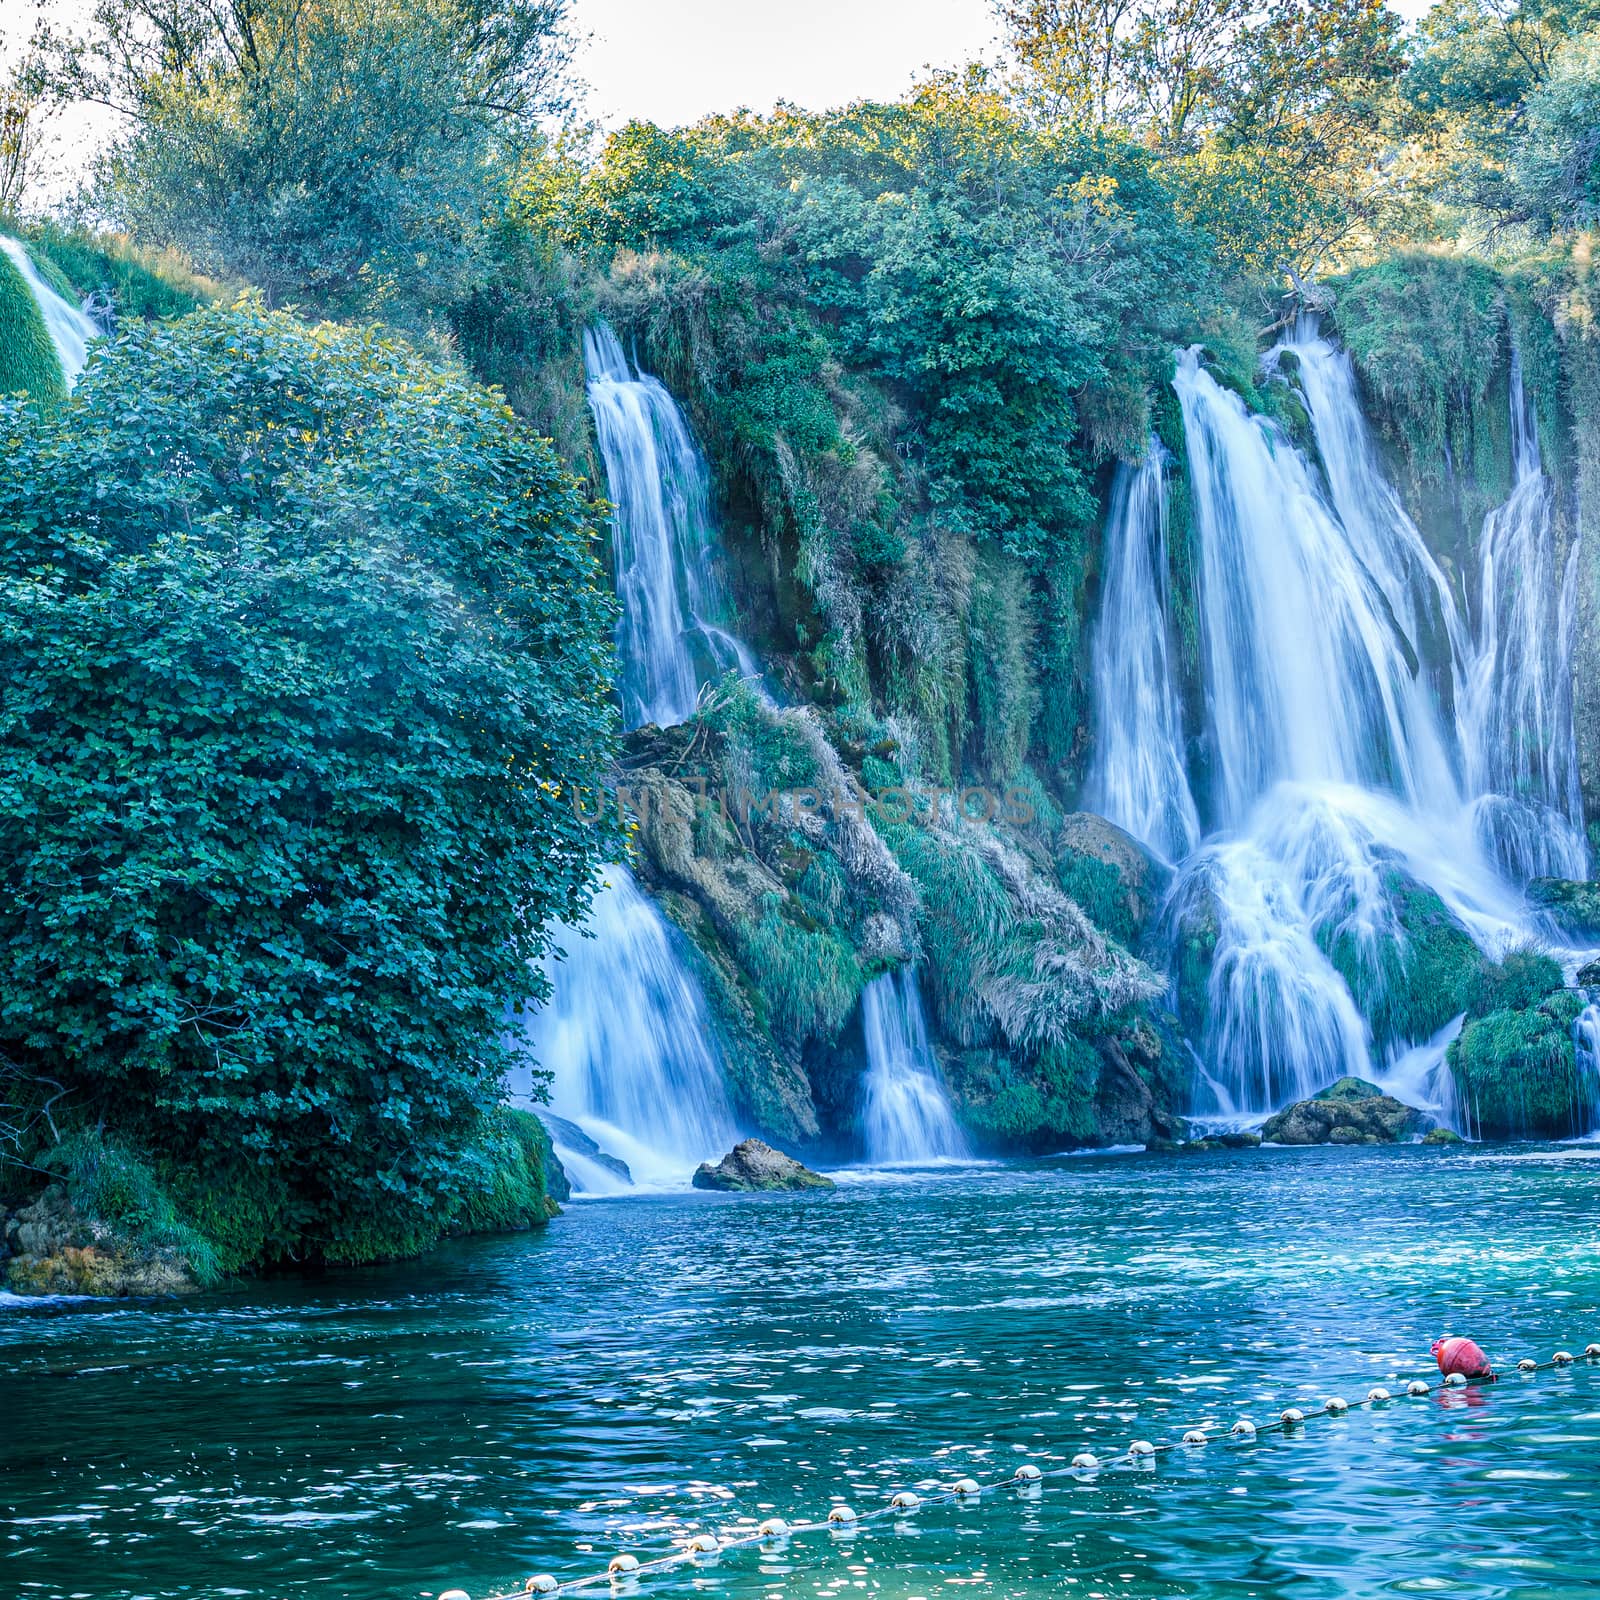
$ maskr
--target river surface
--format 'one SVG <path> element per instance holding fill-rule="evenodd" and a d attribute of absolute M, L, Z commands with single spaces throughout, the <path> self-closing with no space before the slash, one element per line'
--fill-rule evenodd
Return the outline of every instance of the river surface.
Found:
<path fill-rule="evenodd" d="M 695 1194 L 573 1203 L 545 1235 L 459 1242 L 422 1263 L 250 1287 L 185 1303 L 0 1307 L 0 1580 L 11 1597 L 219 1596 L 418 1600 L 459 1584 L 476 1598 L 545 1570 L 564 1578 L 600 1570 L 618 1549 L 655 1556 L 694 1529 L 725 1533 L 753 1517 L 819 1518 L 837 1496 L 864 1512 L 903 1487 L 991 1476 L 1232 1422 L 1426 1373 L 1432 1337 L 1469 1331 L 1503 1364 L 1600 1339 L 1599 1147 L 1464 1147 L 1082 1158 L 852 1179 L 832 1193 L 753 1198 Z M 1153 1466 L 994 1492 L 841 1535 L 813 1532 L 622 1587 L 622 1593 L 915 1597 L 1084 1596 L 1600 1596 L 1600 1368 L 1577 1366 L 1311 1423 L 1302 1433 L 1182 1452 Z"/>

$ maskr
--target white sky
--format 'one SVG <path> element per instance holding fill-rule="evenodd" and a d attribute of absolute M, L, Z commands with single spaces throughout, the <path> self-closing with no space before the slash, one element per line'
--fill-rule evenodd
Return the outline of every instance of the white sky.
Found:
<path fill-rule="evenodd" d="M 737 0 L 573 0 L 575 31 L 592 36 L 577 63 L 579 74 L 591 84 L 590 113 L 608 127 L 635 117 L 668 125 L 687 125 L 710 111 L 767 110 L 782 99 L 812 110 L 824 110 L 862 98 L 897 98 L 928 67 L 953 67 L 990 53 L 999 29 L 987 0 Z"/>
<path fill-rule="evenodd" d="M 781 99 L 811 110 L 823 110 L 863 98 L 896 99 L 930 68 L 954 67 L 997 52 L 999 27 L 986 0 L 718 0 L 571 0 L 572 31 L 587 38 L 575 66 L 589 88 L 585 113 L 610 128 L 636 117 L 670 126 L 689 124 L 707 113 L 770 109 Z M 73 107 L 57 121 L 40 198 L 55 201 L 74 190 L 111 130 L 110 118 L 88 107 Z M 25 38 L 39 0 L 0 0 L 0 62 L 10 58 Z M 42 9 L 56 24 L 71 26 L 87 16 L 92 0 L 42 0 Z M 1426 10 L 1430 0 L 1390 0 L 1408 20 Z"/>

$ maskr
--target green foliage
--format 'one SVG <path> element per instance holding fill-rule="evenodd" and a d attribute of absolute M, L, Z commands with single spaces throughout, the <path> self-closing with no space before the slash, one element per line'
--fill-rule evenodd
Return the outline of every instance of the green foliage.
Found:
<path fill-rule="evenodd" d="M 459 1204 L 450 1217 L 451 1231 L 469 1233 L 517 1231 L 540 1226 L 557 1211 L 548 1192 L 546 1174 L 554 1155 L 547 1130 L 536 1114 L 503 1106 L 488 1116 L 482 1134 L 462 1157 L 456 1193 Z"/>
<path fill-rule="evenodd" d="M 570 787 L 595 783 L 612 750 L 610 599 L 602 587 L 587 506 L 542 444 L 522 433 L 501 401 L 371 332 L 316 329 L 245 304 L 125 331 L 86 373 L 69 404 L 44 415 L 13 403 L 0 410 L 6 473 L 0 492 L 0 843 L 8 893 L 0 906 L 0 1051 L 67 1084 L 71 1105 L 159 1155 L 179 1150 L 217 1186 L 281 1185 L 304 1254 L 348 1257 L 379 1237 L 422 1239 L 448 1220 L 462 1153 L 500 1090 L 505 1007 L 534 991 L 548 922 L 582 915 L 594 867 L 616 843 L 575 816 Z"/>
<path fill-rule="evenodd" d="M 33 294 L 19 268 L 6 256 L 0 253 L 0 394 L 24 392 L 40 401 L 60 401 L 67 394 L 61 366 Z"/>
<path fill-rule="evenodd" d="M 223 8 L 192 0 L 154 7 L 123 0 L 97 0 L 94 35 L 68 64 L 67 87 L 128 111 L 131 131 L 103 162 L 98 184 L 100 207 L 148 244 L 179 246 L 204 270 L 253 282 L 273 300 L 301 300 L 323 310 L 374 311 L 416 319 L 464 283 L 483 243 L 481 220 L 497 198 L 504 154 L 540 141 L 539 118 L 561 106 L 568 46 L 561 32 L 565 0 L 271 0 Z"/>
<path fill-rule="evenodd" d="M 1449 1061 L 1463 1107 L 1475 1132 L 1486 1138 L 1562 1137 L 1587 1130 L 1594 1107 L 1578 1071 L 1571 1029 L 1583 1003 L 1575 994 L 1558 989 L 1534 1005 L 1516 1009 L 1497 1009 L 1467 1024 L 1450 1049 Z"/>
<path fill-rule="evenodd" d="M 1508 343 L 1504 296 L 1499 277 L 1490 267 L 1466 257 L 1431 254 L 1400 254 L 1359 270 L 1337 285 L 1337 330 L 1353 358 L 1372 414 L 1404 465 L 1401 484 L 1413 513 L 1440 548 L 1464 551 L 1488 510 L 1509 496 L 1513 473 L 1506 394 Z"/>
<path fill-rule="evenodd" d="M 215 1283 L 228 1268 L 203 1232 L 180 1209 L 153 1165 L 129 1147 L 86 1128 L 69 1134 L 41 1161 L 42 1168 L 62 1180 L 70 1201 L 81 1215 L 109 1228 L 121 1247 L 147 1259 L 163 1250 L 183 1256 L 195 1281 L 203 1287 Z"/>
<path fill-rule="evenodd" d="M 1100 1058 L 1092 1042 L 1071 1037 L 1060 1045 L 1046 1049 L 1024 1067 L 1000 1052 L 976 1050 L 955 1057 L 950 1070 L 951 1089 L 963 1123 L 982 1145 L 993 1148 L 1042 1152 L 1089 1141 L 1096 1135 L 1095 1098 L 1100 1076 Z"/>
<path fill-rule="evenodd" d="M 866 978 L 860 963 L 849 944 L 805 914 L 793 901 L 781 902 L 773 896 L 766 901 L 755 921 L 737 928 L 735 936 L 740 963 L 758 979 L 757 1004 L 776 1039 L 796 1048 L 811 1040 L 827 1040 L 836 1036 L 854 1009 Z"/>
<path fill-rule="evenodd" d="M 126 238 L 43 221 L 28 228 L 28 247 L 43 272 L 55 275 L 58 292 L 76 302 L 93 295 L 106 301 L 118 319 L 154 320 L 184 314 L 218 298 L 219 286 L 196 275 L 173 250 L 159 252 L 139 247 Z"/>
<path fill-rule="evenodd" d="M 1562 988 L 1565 979 L 1560 964 L 1550 955 L 1533 947 L 1521 947 L 1507 952 L 1499 963 L 1486 963 L 1478 981 L 1474 984 L 1468 1009 L 1473 1017 L 1481 1017 L 1498 1010 L 1526 1010 L 1537 1005 L 1553 992 Z"/>

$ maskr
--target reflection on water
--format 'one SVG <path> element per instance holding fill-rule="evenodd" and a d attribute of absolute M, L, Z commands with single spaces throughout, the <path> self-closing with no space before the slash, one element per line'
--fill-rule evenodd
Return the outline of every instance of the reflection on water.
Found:
<path fill-rule="evenodd" d="M 477 1596 L 537 1571 L 594 1572 L 619 1547 L 657 1554 L 690 1529 L 726 1530 L 747 1517 L 820 1515 L 836 1493 L 865 1510 L 899 1488 L 1174 1435 L 1414 1375 L 1438 1333 L 1469 1330 L 1503 1363 L 1600 1338 L 1600 1264 L 1592 1248 L 1592 1165 L 1547 1147 L 1532 1161 L 1479 1150 L 1244 1152 L 1213 1157 L 1081 1159 L 846 1185 L 830 1193 L 752 1198 L 695 1194 L 585 1203 L 541 1236 L 465 1242 L 423 1264 L 251 1289 L 183 1306 L 0 1308 L 0 1566 L 17 1596 L 426 1596 L 458 1583 Z M 1153 1467 L 935 1508 L 843 1538 L 807 1534 L 781 1550 L 736 1552 L 640 1591 L 746 1596 L 865 1588 L 881 1596 L 1336 1596 L 1429 1591 L 1472 1596 L 1592 1595 L 1600 1370 L 1577 1368 L 1315 1423 L 1302 1434 L 1185 1453 Z"/>

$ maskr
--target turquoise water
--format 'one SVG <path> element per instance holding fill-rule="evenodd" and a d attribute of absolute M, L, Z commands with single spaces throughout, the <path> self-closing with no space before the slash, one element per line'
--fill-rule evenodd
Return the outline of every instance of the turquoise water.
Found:
<path fill-rule="evenodd" d="M 1433 1336 L 1471 1331 L 1501 1363 L 1600 1340 L 1599 1147 L 1256 1151 L 1204 1158 L 1100 1157 L 852 1181 L 833 1193 L 750 1199 L 699 1194 L 573 1204 L 545 1236 L 463 1242 L 421 1264 L 250 1288 L 185 1304 L 0 1309 L 0 1575 L 18 1596 L 423 1597 L 457 1584 L 477 1597 L 543 1570 L 564 1577 L 600 1570 L 617 1549 L 657 1555 L 691 1530 L 729 1531 L 744 1518 L 821 1516 L 837 1494 L 864 1512 L 898 1488 L 1067 1461 L 1279 1409 L 1424 1373 Z M 731 1553 L 623 1592 L 720 1595 L 1081 1596 L 1598 1595 L 1600 1368 L 1577 1367 L 1313 1423 L 1301 1434 L 1181 1453 L 1155 1466 L 925 1508 L 913 1517 Z"/>

